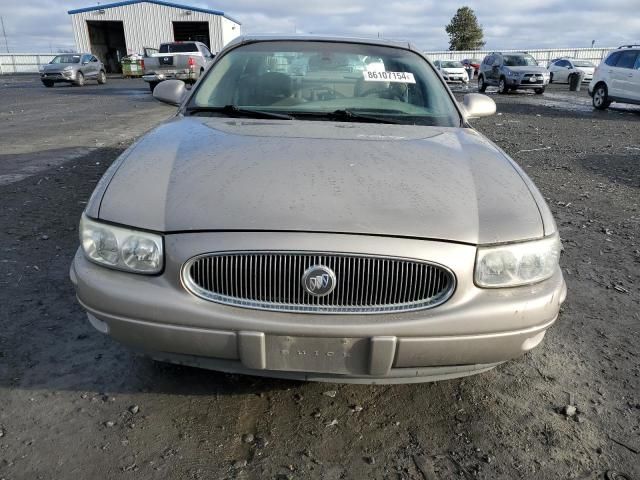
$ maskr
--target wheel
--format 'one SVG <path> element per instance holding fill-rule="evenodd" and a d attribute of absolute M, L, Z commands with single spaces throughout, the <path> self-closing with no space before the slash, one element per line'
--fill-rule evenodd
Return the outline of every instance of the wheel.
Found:
<path fill-rule="evenodd" d="M 551 72 L 550 75 L 549 83 L 551 83 L 549 84 L 553 83 L 553 72 Z"/>
<path fill-rule="evenodd" d="M 76 78 L 75 82 L 74 82 L 76 86 L 84 86 L 85 80 L 84 75 L 81 73 L 83 72 L 78 71 L 76 74 Z"/>
<path fill-rule="evenodd" d="M 506 94 L 509 92 L 509 88 L 507 87 L 505 78 L 503 77 L 501 77 L 499 81 L 498 88 L 498 93 L 502 94 Z"/>
<path fill-rule="evenodd" d="M 486 90 L 487 86 L 482 76 L 479 76 L 478 79 L 478 91 L 482 93 L 484 93 Z"/>
<path fill-rule="evenodd" d="M 608 98 L 607 88 L 606 85 L 601 83 L 596 86 L 593 93 L 592 101 L 593 107 L 600 110 L 604 110 L 610 106 L 611 102 Z"/>
<path fill-rule="evenodd" d="M 107 79 L 105 72 L 102 70 L 101 70 L 97 78 L 97 80 L 98 84 L 102 85 L 106 83 Z"/>
<path fill-rule="evenodd" d="M 149 88 L 152 94 L 155 88 L 158 84 L 160 82 L 149 82 Z"/>
<path fill-rule="evenodd" d="M 49 80 L 43 80 L 42 82 L 45 87 L 50 88 L 54 86 L 54 82 L 53 82 Z"/>
<path fill-rule="evenodd" d="M 536 88 L 535 90 L 535 94 L 540 95 L 544 93 L 545 92 L 545 88 Z"/>

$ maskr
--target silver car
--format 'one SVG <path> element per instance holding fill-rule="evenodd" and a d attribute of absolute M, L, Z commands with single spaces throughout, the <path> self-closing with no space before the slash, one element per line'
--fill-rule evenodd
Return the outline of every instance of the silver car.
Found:
<path fill-rule="evenodd" d="M 58 55 L 52 59 L 49 63 L 41 66 L 39 70 L 42 83 L 47 87 L 53 87 L 55 83 L 68 83 L 80 86 L 84 86 L 86 80 L 96 80 L 98 84 L 105 84 L 107 79 L 105 67 L 99 59 L 90 53 L 81 53 L 77 54 L 66 54 Z"/>
<path fill-rule="evenodd" d="M 309 380 L 372 383 L 419 382 L 482 373 L 537 346 L 556 319 L 567 292 L 559 264 L 560 242 L 556 224 L 540 192 L 513 160 L 469 125 L 468 119 L 495 113 L 495 102 L 482 94 L 467 94 L 459 105 L 431 63 L 417 50 L 404 44 L 370 40 L 315 37 L 241 37 L 226 47 L 192 90 L 176 79 L 160 83 L 153 93 L 157 99 L 180 105 L 177 115 L 139 140 L 114 162 L 97 186 L 80 221 L 80 245 L 70 270 L 78 299 L 96 329 L 159 360 L 230 372 Z M 343 68 L 345 56 L 379 59 L 374 68 L 355 71 Z"/>
<path fill-rule="evenodd" d="M 550 75 L 546 68 L 539 66 L 536 60 L 530 55 L 526 53 L 509 53 L 493 52 L 485 57 L 480 67 L 478 75 L 478 92 L 485 92 L 488 86 L 497 86 L 499 94 L 505 94 L 518 89 L 533 89 L 536 94 L 543 94 L 549 82 Z"/>

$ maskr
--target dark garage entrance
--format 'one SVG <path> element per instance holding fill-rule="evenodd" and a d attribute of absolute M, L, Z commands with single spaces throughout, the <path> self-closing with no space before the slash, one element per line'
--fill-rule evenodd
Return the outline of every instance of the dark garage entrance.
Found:
<path fill-rule="evenodd" d="M 121 73 L 120 60 L 127 54 L 123 23 L 120 21 L 87 21 L 88 30 L 91 48 L 91 52 L 99 58 L 104 64 L 108 73 Z"/>
<path fill-rule="evenodd" d="M 174 40 L 177 41 L 198 41 L 203 43 L 210 49 L 209 22 L 187 22 L 177 21 L 173 22 Z"/>

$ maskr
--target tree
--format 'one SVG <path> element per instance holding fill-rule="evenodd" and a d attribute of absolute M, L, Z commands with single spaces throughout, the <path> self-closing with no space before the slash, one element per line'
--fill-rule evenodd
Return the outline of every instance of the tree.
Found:
<path fill-rule="evenodd" d="M 446 27 L 446 31 L 450 38 L 450 45 L 449 50 L 477 50 L 485 45 L 483 38 L 483 30 L 481 25 L 479 25 L 477 18 L 474 12 L 471 8 L 465 6 L 458 9 L 456 13 L 452 18 L 450 23 Z"/>

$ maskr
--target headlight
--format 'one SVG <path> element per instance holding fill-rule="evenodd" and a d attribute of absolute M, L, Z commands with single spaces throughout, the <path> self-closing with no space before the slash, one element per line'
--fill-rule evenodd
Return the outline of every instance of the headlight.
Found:
<path fill-rule="evenodd" d="M 485 247 L 478 247 L 475 268 L 474 279 L 477 286 L 487 288 L 511 287 L 535 283 L 550 278 L 554 273 L 557 267 L 560 253 L 560 241 L 557 234 L 541 240 Z"/>
<path fill-rule="evenodd" d="M 121 270 L 146 274 L 159 273 L 163 267 L 163 241 L 160 235 L 118 227 L 94 221 L 83 215 L 80 224 L 80 240 L 83 251 L 88 259 L 98 264 Z"/>
<path fill-rule="evenodd" d="M 513 76 L 514 74 L 514 72 L 509 70 L 508 72 L 507 70 L 507 75 L 509 76 Z"/>

